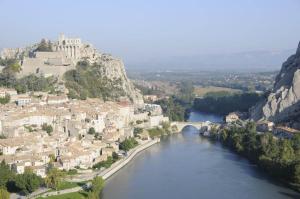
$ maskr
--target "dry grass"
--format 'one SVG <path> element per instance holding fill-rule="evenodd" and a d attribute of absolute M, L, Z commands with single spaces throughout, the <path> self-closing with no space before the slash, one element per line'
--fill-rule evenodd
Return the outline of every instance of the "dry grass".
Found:
<path fill-rule="evenodd" d="M 197 97 L 202 97 L 206 94 L 212 92 L 217 92 L 224 91 L 232 93 L 236 93 L 241 91 L 242 90 L 227 88 L 223 87 L 209 86 L 207 87 L 195 86 L 194 93 Z"/>

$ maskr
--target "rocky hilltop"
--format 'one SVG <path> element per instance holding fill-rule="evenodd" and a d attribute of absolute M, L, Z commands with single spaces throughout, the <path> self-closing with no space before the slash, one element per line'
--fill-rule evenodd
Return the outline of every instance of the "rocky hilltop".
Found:
<path fill-rule="evenodd" d="M 61 34 L 56 42 L 44 39 L 39 43 L 25 48 L 9 49 L 3 49 L 0 55 L 2 60 L 17 60 L 20 66 L 20 70 L 15 71 L 15 78 L 25 78 L 33 75 L 39 77 L 54 77 L 58 80 L 57 83 L 65 83 L 67 88 L 70 90 L 73 98 L 85 99 L 87 97 L 97 97 L 106 100 L 117 100 L 126 98 L 128 99 L 138 106 L 143 104 L 143 99 L 141 94 L 127 77 L 123 62 L 119 59 L 107 54 L 100 52 L 92 46 L 92 44 L 82 42 L 80 38 L 69 38 L 62 34 Z M 11 85 L 11 87 L 15 87 L 15 85 Z"/>
<path fill-rule="evenodd" d="M 251 114 L 251 118 L 255 120 L 264 120 L 264 119 L 272 121 L 276 123 L 289 123 L 292 127 L 300 129 L 300 42 L 298 48 L 295 54 L 289 57 L 283 64 L 281 70 L 277 76 L 275 80 L 274 86 L 271 92 L 264 101 L 262 101 L 254 107 L 252 109 L 250 112 Z"/>

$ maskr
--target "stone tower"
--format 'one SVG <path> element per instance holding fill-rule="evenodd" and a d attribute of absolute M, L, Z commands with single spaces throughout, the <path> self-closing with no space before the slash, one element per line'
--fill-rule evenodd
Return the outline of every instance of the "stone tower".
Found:
<path fill-rule="evenodd" d="M 81 56 L 80 49 L 82 45 L 81 40 L 80 38 L 67 38 L 62 32 L 59 36 L 58 41 L 56 48 L 56 51 L 62 51 L 66 53 L 67 58 L 69 58 L 77 60 L 81 58 Z"/>

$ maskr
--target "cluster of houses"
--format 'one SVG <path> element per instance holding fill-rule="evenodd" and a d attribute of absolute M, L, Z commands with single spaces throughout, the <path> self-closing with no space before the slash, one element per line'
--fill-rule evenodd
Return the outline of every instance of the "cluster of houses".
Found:
<path fill-rule="evenodd" d="M 296 129 L 288 127 L 285 125 L 276 125 L 272 122 L 271 121 L 263 120 L 264 121 L 260 121 L 256 122 L 256 129 L 258 133 L 272 132 L 274 136 L 281 138 L 290 139 L 295 135 L 298 134 L 300 134 L 300 131 Z M 246 116 L 242 113 L 236 112 L 232 112 L 225 116 L 225 121 L 227 124 L 234 123 L 241 123 L 242 125 L 244 117 Z"/>
<path fill-rule="evenodd" d="M 104 102 L 99 99 L 75 100 L 69 100 L 65 94 L 57 96 L 41 92 L 37 92 L 23 95 L 19 95 L 11 89 L 1 89 L 0 91 L 0 95 L 10 95 L 11 99 L 10 103 L 4 105 L 0 105 L 0 134 L 2 139 L 0 139 L 0 161 L 4 160 L 8 164 L 18 173 L 23 173 L 26 167 L 29 167 L 38 175 L 45 177 L 47 167 L 50 162 L 57 168 L 67 170 L 80 167 L 85 169 L 90 167 L 99 162 L 104 161 L 114 152 L 118 152 L 120 142 L 129 137 L 133 136 L 133 131 L 134 127 L 151 128 L 158 126 L 163 122 L 168 121 L 168 118 L 164 117 L 160 106 L 152 104 L 145 104 L 144 108 L 136 111 L 130 102 L 125 101 L 121 102 Z"/>

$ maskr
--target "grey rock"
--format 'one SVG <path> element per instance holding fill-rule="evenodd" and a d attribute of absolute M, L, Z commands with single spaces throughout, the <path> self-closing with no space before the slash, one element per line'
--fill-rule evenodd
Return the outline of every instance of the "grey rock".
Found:
<path fill-rule="evenodd" d="M 277 123 L 282 122 L 289 122 L 293 121 L 297 127 L 300 119 L 300 42 L 296 53 L 288 58 L 283 64 L 281 70 L 277 76 L 275 80 L 274 86 L 271 92 L 265 100 L 260 102 L 256 106 L 251 108 L 250 113 L 252 119 L 256 120 L 262 120 L 266 119 Z"/>

